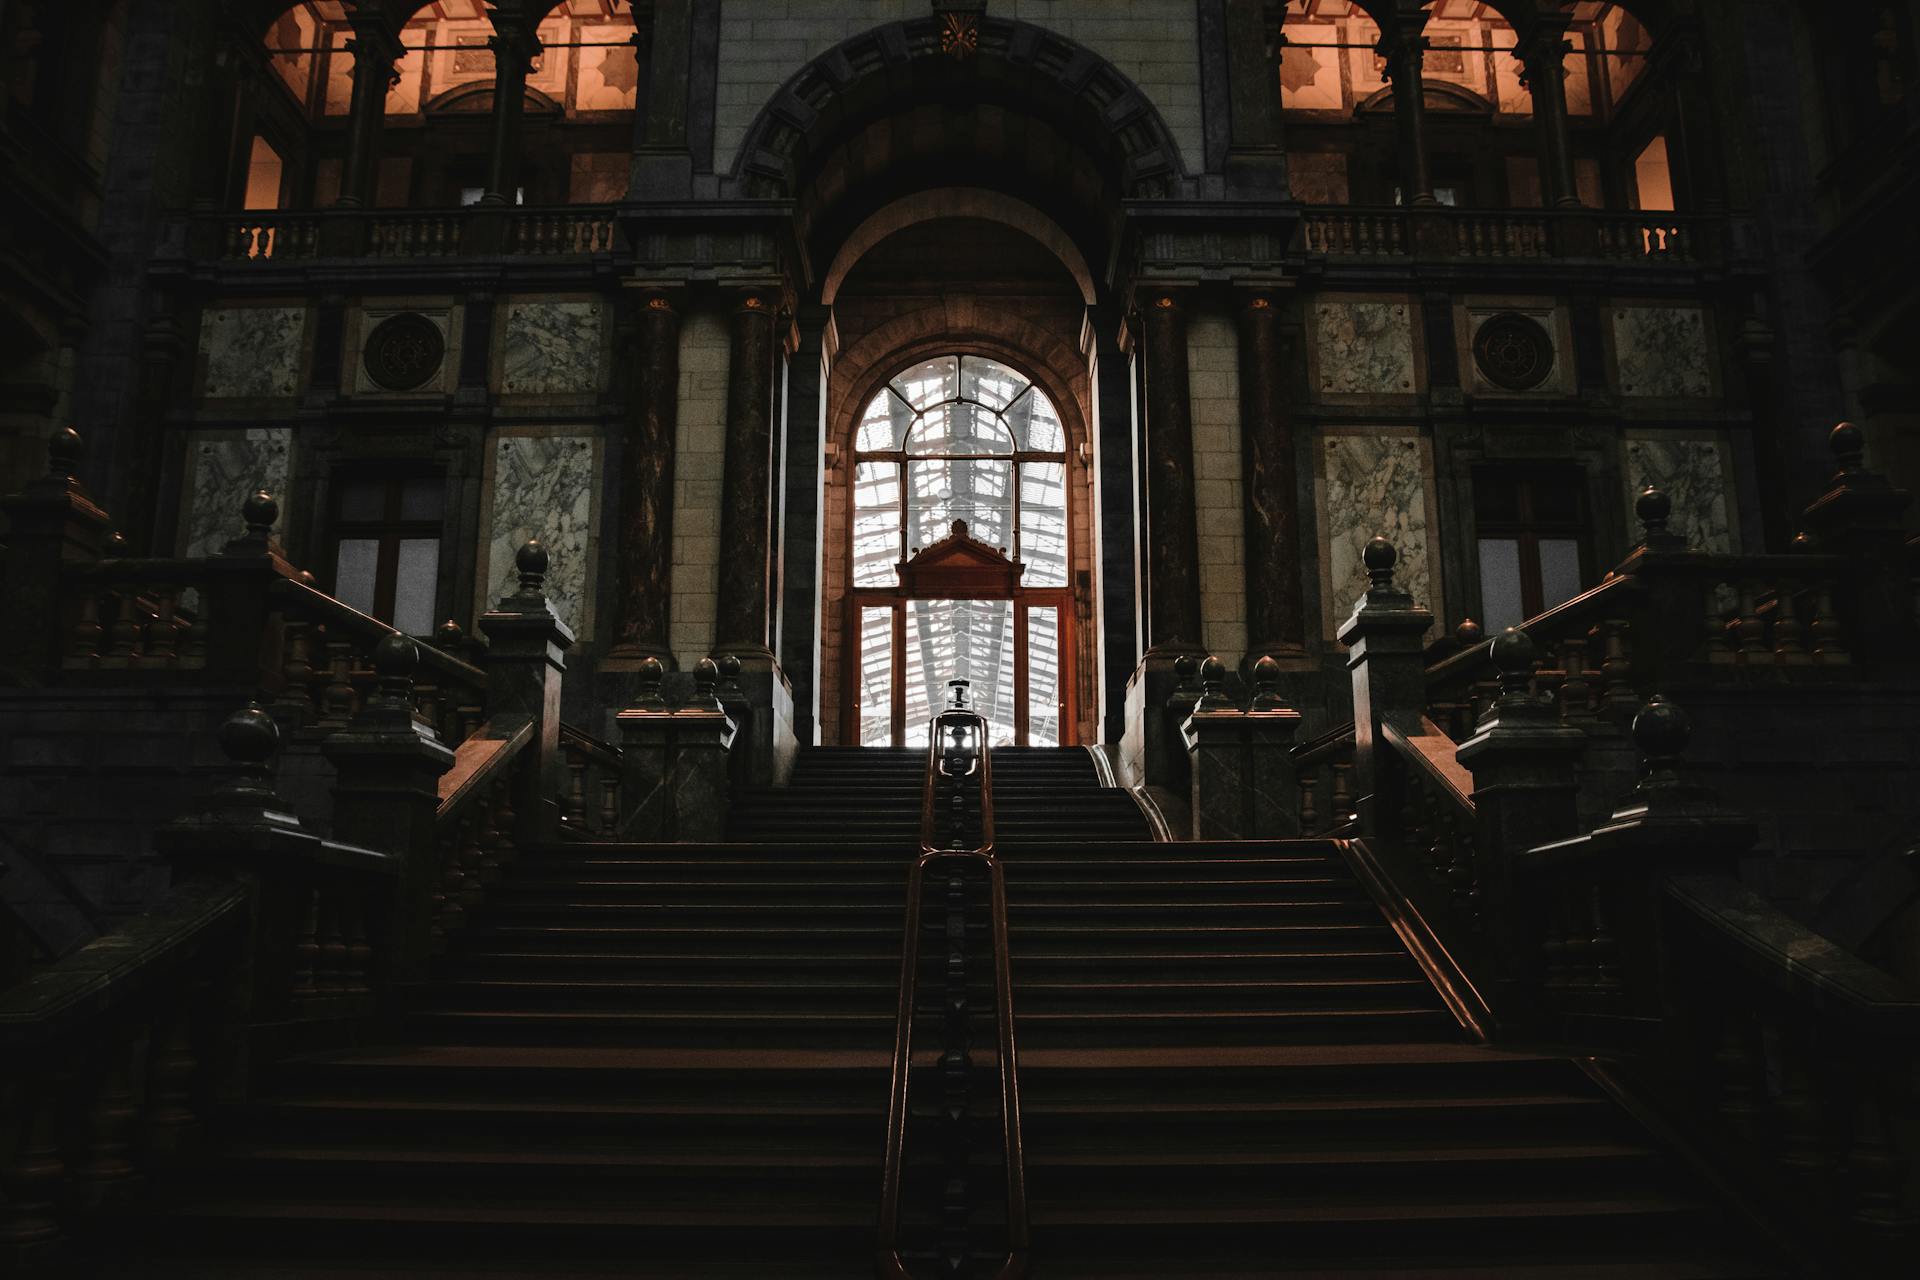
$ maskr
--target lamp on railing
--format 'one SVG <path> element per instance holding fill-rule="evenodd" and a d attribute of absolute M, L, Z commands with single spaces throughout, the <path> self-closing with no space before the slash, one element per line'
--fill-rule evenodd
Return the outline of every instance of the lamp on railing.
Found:
<path fill-rule="evenodd" d="M 944 744 L 941 750 L 940 773 L 953 779 L 969 776 L 978 769 L 981 746 L 984 738 L 984 721 L 970 705 L 970 680 L 956 679 L 949 682 L 949 695 L 947 707 L 937 719 L 938 729 Z"/>

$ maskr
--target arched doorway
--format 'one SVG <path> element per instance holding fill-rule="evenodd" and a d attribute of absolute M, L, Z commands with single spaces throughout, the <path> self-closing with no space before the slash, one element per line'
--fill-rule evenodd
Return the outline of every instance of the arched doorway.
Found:
<path fill-rule="evenodd" d="M 1056 745 L 1074 738 L 1071 564 L 1067 434 L 1055 404 L 1030 377 L 1009 365 L 977 354 L 949 354 L 917 362 L 892 377 L 870 398 L 859 419 L 854 440 L 845 653 L 855 677 L 845 682 L 844 723 L 851 739 L 865 745 L 924 745 L 926 720 L 939 707 L 947 680 L 970 679 L 977 705 L 994 726 L 997 745 Z"/>

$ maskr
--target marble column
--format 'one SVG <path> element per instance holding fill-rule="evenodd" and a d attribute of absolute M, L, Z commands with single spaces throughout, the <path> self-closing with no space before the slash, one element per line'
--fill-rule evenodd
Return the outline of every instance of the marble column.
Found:
<path fill-rule="evenodd" d="M 1196 651 L 1202 639 L 1195 502 L 1192 479 L 1194 461 L 1186 317 L 1181 300 L 1172 290 L 1150 290 L 1140 299 L 1140 341 L 1147 419 L 1146 452 L 1148 651 Z"/>
<path fill-rule="evenodd" d="M 349 207 L 364 207 L 373 205 L 378 168 L 379 135 L 384 121 L 386 95 L 398 81 L 396 65 L 405 52 L 396 35 L 378 17 L 353 20 L 354 36 L 345 46 L 355 60 L 341 192 L 338 205 Z"/>
<path fill-rule="evenodd" d="M 1422 33 L 1427 18 L 1423 12 L 1399 15 L 1391 24 L 1384 24 L 1376 50 L 1385 60 L 1385 74 L 1391 83 L 1399 153 L 1399 168 L 1404 203 L 1410 206 L 1435 205 L 1425 133 L 1425 108 L 1423 71 L 1424 53 L 1429 43 Z"/>
<path fill-rule="evenodd" d="M 1543 204 L 1549 207 L 1580 207 L 1573 171 L 1565 83 L 1565 56 L 1572 48 L 1565 38 L 1569 17 L 1564 14 L 1540 14 L 1518 35 L 1515 53 L 1523 65 L 1522 83 L 1531 93 L 1538 142 Z"/>
<path fill-rule="evenodd" d="M 674 458 L 678 401 L 680 318 L 667 294 L 649 292 L 637 308 L 632 328 L 635 346 L 628 395 L 628 426 L 623 455 L 618 555 L 617 616 L 614 647 L 609 657 L 638 658 L 651 655 L 670 665 L 672 658 L 669 632 L 671 583 Z"/>
<path fill-rule="evenodd" d="M 1297 470 L 1294 440 L 1282 398 L 1282 353 L 1279 309 L 1271 293 L 1257 292 L 1243 296 L 1239 310 L 1239 392 L 1243 448 L 1248 656 L 1304 657 L 1305 635 L 1301 580 Z"/>
<path fill-rule="evenodd" d="M 775 305 L 769 294 L 751 290 L 740 295 L 730 323 L 730 354 L 722 498 L 718 605 L 716 625 L 717 651 L 770 658 L 770 607 L 772 420 Z"/>
<path fill-rule="evenodd" d="M 532 61 L 544 48 L 535 33 L 534 20 L 528 15 L 496 9 L 491 18 L 496 34 L 487 41 L 495 59 L 495 88 L 492 108 L 489 168 L 486 190 L 481 202 L 490 205 L 514 205 L 521 164 L 521 132 L 526 82 Z"/>

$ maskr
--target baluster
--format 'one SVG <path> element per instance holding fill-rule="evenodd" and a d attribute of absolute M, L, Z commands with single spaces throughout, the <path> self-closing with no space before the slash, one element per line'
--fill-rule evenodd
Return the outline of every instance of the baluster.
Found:
<path fill-rule="evenodd" d="M 1728 1010 L 1722 1020 L 1713 1058 L 1720 1085 L 1720 1096 L 1714 1111 L 1739 1136 L 1750 1142 L 1758 1141 L 1764 1109 L 1764 1085 L 1761 1078 L 1762 1064 L 1756 1049 L 1756 1028 L 1744 1011 Z"/>
<path fill-rule="evenodd" d="M 1901 1195 L 1905 1162 L 1900 1158 L 1885 1099 L 1872 1082 L 1862 1082 L 1853 1099 L 1855 1117 L 1847 1164 L 1857 1194 L 1851 1218 L 1853 1225 L 1879 1242 L 1888 1243 L 1902 1239 L 1908 1222 Z"/>
<path fill-rule="evenodd" d="M 163 1157 L 176 1156 L 190 1144 L 200 1124 L 193 1107 L 193 1090 L 199 1064 L 193 1050 L 192 1004 L 183 998 L 156 1027 L 152 1037 L 149 1070 L 149 1112 L 146 1124 L 148 1149 Z"/>
<path fill-rule="evenodd" d="M 1354 801 L 1351 790 L 1351 776 L 1353 765 L 1349 762 L 1334 762 L 1332 766 L 1331 800 L 1331 815 L 1336 825 L 1344 825 L 1355 818 Z"/>
<path fill-rule="evenodd" d="M 1765 623 L 1760 614 L 1758 593 L 1752 583 L 1742 583 L 1739 587 L 1739 607 L 1731 628 L 1737 661 L 1742 665 L 1757 666 L 1764 664 L 1770 658 L 1765 642 Z"/>
<path fill-rule="evenodd" d="M 499 786 L 497 782 L 490 785 L 488 791 L 475 799 L 478 812 L 473 860 L 468 864 L 470 871 L 470 894 L 467 905 L 477 905 L 483 886 L 498 882 L 503 863 L 501 854 L 502 834 L 498 823 L 495 795 Z"/>
<path fill-rule="evenodd" d="M 320 726 L 331 730 L 344 729 L 350 722 L 355 704 L 352 676 L 352 647 L 349 641 L 332 639 L 330 633 L 325 645 L 328 662 L 327 682 L 322 695 Z"/>
<path fill-rule="evenodd" d="M 610 837 L 615 836 L 618 830 L 621 793 L 620 788 L 620 776 L 618 771 L 609 771 L 601 780 L 602 791 L 599 834 Z"/>
<path fill-rule="evenodd" d="M 283 628 L 282 688 L 271 708 L 275 718 L 295 726 L 303 726 L 313 721 L 315 709 L 310 686 L 314 675 L 309 652 L 309 624 L 289 618 Z"/>
<path fill-rule="evenodd" d="M 1788 1034 L 1781 1039 L 1781 1088 L 1777 1105 L 1779 1116 L 1779 1163 L 1791 1179 L 1818 1194 L 1828 1190 L 1837 1169 L 1836 1155 L 1821 1099 L 1811 1075 L 1808 1060 L 1809 1044 L 1803 1037 Z"/>
<path fill-rule="evenodd" d="M 180 658 L 179 647 L 180 624 L 176 614 L 178 591 L 170 586 L 161 586 L 154 591 L 154 614 L 148 625 L 144 643 L 147 663 L 154 666 L 174 667 L 179 665 Z"/>
<path fill-rule="evenodd" d="M 345 948 L 342 972 L 342 991 L 350 995 L 364 995 L 369 993 L 372 968 L 372 948 L 366 925 L 366 915 L 362 901 L 355 896 L 343 896 L 340 901 L 342 932 Z"/>
<path fill-rule="evenodd" d="M 1829 587 L 1821 586 L 1814 593 L 1814 612 L 1808 628 L 1814 661 L 1827 665 L 1847 665 L 1850 661 L 1850 655 L 1844 643 L 1841 624 L 1834 611 Z"/>
<path fill-rule="evenodd" d="M 569 828 L 584 829 L 586 816 L 585 805 L 587 762 L 583 753 L 570 747 L 566 754 L 566 765 L 568 772 L 568 785 L 563 804 L 563 820 Z"/>
<path fill-rule="evenodd" d="M 204 667 L 206 658 L 208 641 L 208 627 L 205 610 L 205 600 L 203 595 L 201 600 L 185 630 L 182 651 L 182 665 L 188 667 Z"/>
<path fill-rule="evenodd" d="M 468 816 L 461 819 L 445 849 L 442 870 L 438 936 L 442 939 L 454 932 L 464 923 L 467 891 L 467 860 L 471 853 L 475 824 L 473 817 Z"/>
<path fill-rule="evenodd" d="M 1587 666 L 1587 643 L 1584 637 L 1576 635 L 1562 640 L 1558 646 L 1564 681 L 1561 691 L 1561 707 L 1563 722 L 1581 727 L 1594 718 L 1593 703 L 1594 689 Z"/>
<path fill-rule="evenodd" d="M 101 656 L 100 647 L 105 631 L 99 620 L 100 608 L 98 591 L 84 587 L 80 599 L 79 617 L 72 630 L 68 658 L 70 665 L 96 666 Z"/>
<path fill-rule="evenodd" d="M 1800 607 L 1794 592 L 1789 587 L 1776 590 L 1774 606 L 1773 649 L 1775 663 L 1784 666 L 1800 666 L 1810 664 L 1813 660 L 1802 642 L 1804 629 L 1799 616 Z"/>
<path fill-rule="evenodd" d="M 1460 813 L 1443 798 L 1436 798 L 1442 809 L 1442 823 L 1448 839 L 1448 882 L 1455 910 L 1476 932 L 1480 927 L 1480 888 L 1477 881 L 1472 834 Z"/>
<path fill-rule="evenodd" d="M 348 948 L 342 915 L 342 901 L 338 890 L 315 891 L 319 923 L 319 955 L 317 963 L 316 986 L 323 992 L 337 995 L 348 987 Z"/>
<path fill-rule="evenodd" d="M 0 1187 L 6 1194 L 0 1198 L 0 1251 L 17 1258 L 37 1257 L 60 1236 L 57 1206 L 66 1169 L 60 1143 L 60 1103 L 63 1082 L 48 1075 L 22 1082 L 15 1090 L 6 1113 L 13 1124 L 11 1150 L 0 1170 Z"/>
<path fill-rule="evenodd" d="M 1303 836 L 1317 835 L 1319 831 L 1318 824 L 1320 815 L 1316 805 L 1316 798 L 1319 776 L 1318 766 L 1311 766 L 1297 771 L 1296 778 L 1299 789 L 1299 829 Z"/>
<path fill-rule="evenodd" d="M 435 877 L 431 892 L 430 931 L 432 950 L 437 954 L 445 949 L 447 933 L 446 919 L 456 900 L 447 891 L 449 868 L 453 861 L 460 834 L 457 826 L 452 829 L 438 833 L 436 841 L 436 852 L 440 861 L 440 874 Z"/>
<path fill-rule="evenodd" d="M 109 595 L 114 611 L 113 621 L 107 625 L 107 647 L 98 665 L 122 670 L 133 665 L 140 626 L 135 617 L 137 607 L 130 593 L 115 588 Z"/>
<path fill-rule="evenodd" d="M 84 1120 L 85 1150 L 73 1171 L 77 1186 L 77 1200 L 89 1211 L 97 1211 L 109 1205 L 135 1173 L 133 1161 L 133 1130 L 139 1113 L 133 1094 L 131 1080 L 131 1046 L 125 1043 L 108 1043 L 100 1045 L 100 1056 L 105 1062 L 96 1078 Z"/>
<path fill-rule="evenodd" d="M 1624 990 L 1618 967 L 1618 949 L 1617 940 L 1611 931 L 1607 906 L 1601 885 L 1591 887 L 1589 915 L 1593 926 L 1588 948 L 1593 963 L 1593 983 L 1597 994 L 1611 1001 L 1621 997 Z"/>
<path fill-rule="evenodd" d="M 293 970 L 290 991 L 295 998 L 311 997 L 318 992 L 321 948 L 320 943 L 319 908 L 318 894 L 311 889 L 304 892 L 305 908 L 293 950 Z"/>
<path fill-rule="evenodd" d="M 1631 685 L 1631 665 L 1626 652 L 1628 625 L 1624 620 L 1610 619 L 1599 624 L 1602 640 L 1601 689 L 1600 706 L 1609 713 L 1633 714 L 1638 711 L 1639 701 Z"/>

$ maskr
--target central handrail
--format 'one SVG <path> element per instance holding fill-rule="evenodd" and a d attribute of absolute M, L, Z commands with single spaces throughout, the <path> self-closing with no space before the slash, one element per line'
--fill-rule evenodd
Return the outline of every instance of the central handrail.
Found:
<path fill-rule="evenodd" d="M 927 868 L 946 861 L 978 863 L 988 876 L 995 977 L 997 1048 L 1006 1179 L 1007 1255 L 994 1280 L 1022 1280 L 1028 1269 L 1029 1234 L 1025 1187 L 1004 873 L 994 850 L 993 800 L 987 722 L 975 712 L 950 709 L 934 717 L 930 724 L 929 750 L 923 792 L 921 849 L 908 880 L 901 975 L 891 1078 L 886 1152 L 875 1271 L 884 1280 L 914 1280 L 899 1249 L 899 1202 L 904 1166 L 914 1016 L 917 1006 L 918 960 Z M 970 727 L 976 735 L 982 835 L 976 847 L 939 849 L 935 843 L 935 814 L 943 727 Z"/>

